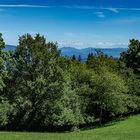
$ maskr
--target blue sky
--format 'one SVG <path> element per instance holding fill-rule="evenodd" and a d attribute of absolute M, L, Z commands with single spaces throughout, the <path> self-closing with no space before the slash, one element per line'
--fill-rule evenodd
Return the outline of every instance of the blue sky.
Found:
<path fill-rule="evenodd" d="M 57 41 L 60 47 L 75 47 L 79 48 L 92 47 L 98 47 L 102 48 L 109 47 L 126 47 L 129 42 L 129 39 L 133 38 L 140 39 L 140 0 L 117 0 L 115 3 L 114 0 L 0 0 L 0 30 L 3 34 L 6 44 L 18 45 L 18 36 L 26 33 L 30 33 L 33 35 L 40 33 L 46 37 L 48 41 Z"/>

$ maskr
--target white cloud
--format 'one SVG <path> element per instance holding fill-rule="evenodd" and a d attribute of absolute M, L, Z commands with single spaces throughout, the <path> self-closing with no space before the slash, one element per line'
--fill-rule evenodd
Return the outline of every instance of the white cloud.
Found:
<path fill-rule="evenodd" d="M 96 44 L 95 42 L 95 46 L 97 46 L 97 48 L 126 48 L 128 45 L 128 43 L 120 42 L 115 43 L 111 42 L 97 42 Z"/>
<path fill-rule="evenodd" d="M 98 17 L 101 18 L 105 18 L 105 16 L 103 12 L 97 12 L 93 13 Z"/>
<path fill-rule="evenodd" d="M 74 41 L 58 41 L 58 44 L 60 48 L 65 47 L 73 47 L 78 49 L 87 48 L 126 48 L 128 45 L 128 43 L 120 42 L 115 43 L 109 42 L 101 42 L 103 41 L 99 42 L 88 42 Z"/>
<path fill-rule="evenodd" d="M 60 48 L 63 47 L 69 47 L 82 48 L 86 45 L 84 42 L 78 41 L 58 41 L 58 44 Z"/>

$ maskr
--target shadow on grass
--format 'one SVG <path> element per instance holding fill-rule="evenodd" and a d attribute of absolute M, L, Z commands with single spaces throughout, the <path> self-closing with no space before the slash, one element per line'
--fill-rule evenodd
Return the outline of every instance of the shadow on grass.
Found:
<path fill-rule="evenodd" d="M 73 131 L 69 128 L 71 128 L 71 126 L 67 126 L 66 128 L 66 126 L 58 129 L 58 128 L 53 129 L 50 127 L 48 127 L 50 131 L 49 131 L 45 129 L 39 131 L 39 130 L 34 131 L 32 130 L 15 130 L 9 129 L 11 130 L 5 129 L 0 130 L 2 132 L 7 132 L 5 131 L 12 132 L 24 132 L 22 133 L 26 132 L 41 133 L 46 133 L 46 132 L 51 134 L 52 133 L 60 133 L 60 134 L 64 133 L 68 133 L 77 132 L 91 130 L 99 128 L 103 128 L 108 127 L 121 123 L 123 121 L 124 121 L 132 116 L 133 115 L 128 115 L 130 116 L 120 117 L 114 120 L 113 118 L 112 120 L 102 123 L 104 124 L 100 125 L 99 120 L 95 122 L 83 125 L 81 125 L 78 127 L 79 128 Z"/>
<path fill-rule="evenodd" d="M 84 126 L 80 128 L 81 131 L 85 131 L 94 129 L 107 127 L 115 125 L 122 122 L 123 121 L 124 121 L 130 117 L 125 117 L 123 118 L 119 118 L 115 120 L 106 122 L 107 123 L 102 123 L 104 124 L 100 125 L 98 120 L 98 122 L 95 122 L 91 124 Z"/>

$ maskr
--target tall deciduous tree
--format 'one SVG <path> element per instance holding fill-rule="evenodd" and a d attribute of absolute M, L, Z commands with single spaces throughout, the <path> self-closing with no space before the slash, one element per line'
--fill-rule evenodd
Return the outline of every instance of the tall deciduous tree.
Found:
<path fill-rule="evenodd" d="M 122 53 L 121 56 L 121 60 L 125 62 L 127 66 L 128 67 L 133 69 L 135 73 L 140 73 L 140 42 L 138 40 L 132 39 L 131 38 L 128 50 Z"/>
<path fill-rule="evenodd" d="M 6 76 L 7 78 L 7 73 L 5 68 L 6 62 L 5 63 L 6 58 L 6 54 L 3 51 L 3 50 L 5 47 L 5 43 L 2 37 L 2 35 L 0 32 L 0 128 L 6 125 L 6 123 L 7 125 L 9 121 L 9 117 L 11 110 L 12 112 L 12 107 L 9 103 L 8 99 L 6 97 L 6 93 L 4 91 L 5 86 L 6 86 L 4 81 L 5 81 Z"/>
<path fill-rule="evenodd" d="M 13 61 L 9 64 L 13 66 L 11 72 L 10 70 L 10 74 L 12 77 L 11 81 L 9 83 L 9 88 L 11 91 L 9 96 L 9 97 L 16 105 L 17 112 L 13 126 L 16 125 L 16 126 L 18 130 L 18 126 L 22 126 L 27 128 L 28 129 L 34 128 L 37 129 L 37 126 L 45 126 L 51 124 L 51 117 L 53 113 L 53 109 L 55 105 L 55 101 L 59 98 L 61 98 L 63 77 L 62 76 L 63 72 L 60 66 L 59 65 L 59 60 L 60 54 L 58 50 L 57 49 L 57 44 L 51 43 L 46 43 L 46 41 L 44 37 L 37 34 L 34 38 L 29 34 L 28 34 L 21 36 L 19 39 L 19 44 L 15 52 L 12 57 Z M 11 85 L 11 89 L 10 88 Z"/>
<path fill-rule="evenodd" d="M 91 95 L 91 101 L 90 103 L 93 107 L 93 113 L 95 110 L 95 117 L 96 115 L 98 116 L 99 114 L 100 121 L 100 125 L 102 122 L 102 120 L 106 120 L 107 119 L 106 116 L 109 117 L 114 116 L 118 114 L 122 114 L 125 112 L 127 112 L 127 105 L 126 103 L 128 99 L 128 97 L 127 93 L 128 89 L 124 81 L 117 75 L 107 71 L 103 69 L 102 71 L 98 72 L 98 75 L 96 75 L 96 74 L 92 76 L 91 84 L 93 88 L 92 89 L 93 91 Z"/>

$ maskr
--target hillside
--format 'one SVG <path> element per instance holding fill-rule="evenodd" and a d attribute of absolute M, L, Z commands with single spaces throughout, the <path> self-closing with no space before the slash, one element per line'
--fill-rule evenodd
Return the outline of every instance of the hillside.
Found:
<path fill-rule="evenodd" d="M 61 134 L 55 133 L 23 133 L 1 132 L 0 135 L 0 140 L 139 140 L 140 138 L 140 115 L 138 115 L 129 118 L 123 121 L 118 122 L 110 124 L 102 128 L 93 129 L 79 132 L 65 133 L 59 133 Z"/>

